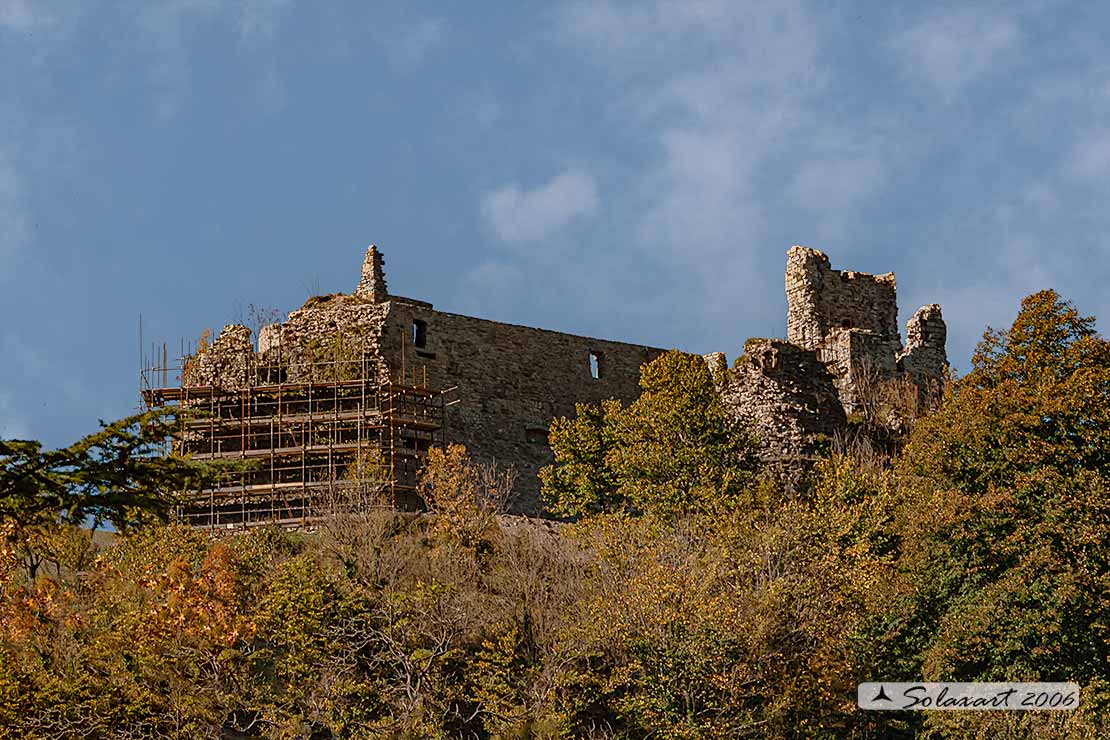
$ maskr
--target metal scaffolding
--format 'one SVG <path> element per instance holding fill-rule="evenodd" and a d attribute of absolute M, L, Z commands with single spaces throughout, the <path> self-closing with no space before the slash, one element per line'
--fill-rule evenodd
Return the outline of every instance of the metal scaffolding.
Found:
<path fill-rule="evenodd" d="M 286 356 L 280 351 L 263 354 L 244 349 L 238 356 L 220 358 L 234 377 L 214 377 L 197 384 L 195 364 L 201 352 L 183 351 L 180 364 L 170 368 L 165 345 L 144 356 L 140 373 L 140 392 L 143 409 L 175 407 L 188 412 L 181 437 L 173 443 L 174 450 L 196 460 L 242 461 L 221 473 L 216 486 L 184 493 L 178 516 L 191 526 L 232 530 L 266 523 L 292 527 L 310 526 L 325 508 L 339 503 L 353 508 L 384 504 L 411 511 L 423 507 L 417 491 L 419 471 L 431 447 L 443 445 L 445 392 L 427 387 L 426 375 L 411 365 L 398 380 L 390 379 L 373 356 L 364 351 L 325 360 Z M 174 376 L 179 385 L 167 383 Z"/>

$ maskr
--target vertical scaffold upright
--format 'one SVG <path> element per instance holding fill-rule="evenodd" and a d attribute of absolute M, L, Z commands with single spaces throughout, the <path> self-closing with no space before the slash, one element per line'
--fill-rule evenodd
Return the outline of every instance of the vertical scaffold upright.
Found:
<path fill-rule="evenodd" d="M 233 377 L 197 378 L 194 364 L 202 352 L 183 346 L 180 364 L 169 368 L 164 344 L 144 356 L 139 377 L 142 409 L 175 408 L 186 415 L 182 436 L 173 442 L 174 452 L 199 460 L 241 461 L 220 473 L 218 485 L 202 490 L 185 492 L 178 516 L 192 526 L 227 530 L 266 524 L 294 527 L 311 526 L 325 507 L 390 505 L 407 511 L 421 508 L 417 477 L 430 447 L 443 445 L 445 392 L 431 388 L 413 372 L 411 385 L 404 372 L 395 380 L 364 350 L 326 359 L 284 356 L 280 350 L 269 357 L 245 349 L 237 360 L 225 358 L 224 366 L 234 368 Z M 168 381 L 175 375 L 180 384 L 171 386 Z"/>

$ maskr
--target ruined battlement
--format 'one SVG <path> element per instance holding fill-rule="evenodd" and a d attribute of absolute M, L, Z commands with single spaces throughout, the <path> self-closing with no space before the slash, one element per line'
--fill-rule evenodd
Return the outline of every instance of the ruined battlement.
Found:
<path fill-rule="evenodd" d="M 832 269 L 828 257 L 820 251 L 797 245 L 788 250 L 785 284 L 788 303 L 787 320 L 787 341 L 815 352 L 833 375 L 843 406 L 850 413 L 860 408 L 861 380 L 885 380 L 905 375 L 924 391 L 942 384 L 947 371 L 946 330 L 939 305 L 932 304 L 918 310 L 907 324 L 907 344 L 903 346 L 897 324 L 896 280 L 893 273 L 874 275 L 860 272 Z"/>
<path fill-rule="evenodd" d="M 454 400 L 443 408 L 442 427 L 424 442 L 463 443 L 475 457 L 514 466 L 518 474 L 516 513 L 540 513 L 538 470 L 553 461 L 546 434 L 553 417 L 574 415 L 576 403 L 594 403 L 613 398 L 629 404 L 639 396 L 639 367 L 666 351 L 658 348 L 514 325 L 435 310 L 431 303 L 388 294 L 382 253 L 372 244 L 366 251 L 354 292 L 312 297 L 283 322 L 261 328 L 255 347 L 245 326 L 227 325 L 213 343 L 192 357 L 182 375 L 182 388 L 248 388 L 276 383 L 312 387 L 321 380 L 320 363 L 358 367 L 357 376 L 380 387 L 450 390 Z M 938 304 L 925 305 L 909 319 L 904 346 L 898 331 L 895 276 L 891 273 L 877 275 L 832 269 L 828 256 L 817 250 L 795 245 L 787 253 L 785 284 L 788 303 L 786 339 L 750 339 L 730 368 L 725 353 L 705 355 L 727 407 L 754 431 L 768 467 L 789 470 L 814 456 L 862 405 L 867 382 L 907 378 L 923 392 L 938 388 L 947 374 L 946 329 Z M 327 468 L 334 477 L 337 467 L 330 456 Z M 423 454 L 418 444 L 411 448 L 414 459 Z M 389 444 L 406 444 L 402 435 Z"/>
<path fill-rule="evenodd" d="M 889 341 L 898 342 L 896 283 L 894 273 L 875 275 L 860 272 L 831 269 L 828 257 L 820 251 L 801 246 L 794 246 L 788 251 L 785 281 L 788 304 L 787 321 L 787 341 L 809 349 L 817 349 L 833 329 L 858 329 L 872 331 Z"/>

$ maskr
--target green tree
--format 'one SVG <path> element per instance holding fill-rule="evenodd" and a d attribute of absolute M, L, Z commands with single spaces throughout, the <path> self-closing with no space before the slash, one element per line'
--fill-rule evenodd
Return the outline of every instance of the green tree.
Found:
<path fill-rule="evenodd" d="M 8 547 L 20 551 L 29 576 L 33 579 L 43 558 L 73 539 L 67 528 L 110 523 L 122 532 L 144 523 L 164 521 L 181 492 L 206 487 L 224 466 L 194 461 L 176 454 L 165 454 L 169 442 L 182 431 L 184 416 L 175 409 L 155 410 L 118 420 L 68 446 L 54 450 L 43 450 L 40 442 L 29 440 L 0 440 L 0 527 Z"/>
<path fill-rule="evenodd" d="M 561 417 L 552 420 L 549 431 L 549 440 L 555 455 L 555 464 L 543 468 L 540 473 L 544 494 L 553 512 L 563 516 L 577 516 L 621 509 L 626 502 L 621 492 L 619 474 L 607 461 L 618 445 L 616 432 L 618 420 L 623 410 L 618 400 L 607 400 L 597 404 L 577 403 L 575 418 Z"/>
<path fill-rule="evenodd" d="M 890 609 L 888 643 L 913 660 L 902 665 L 927 680 L 1074 680 L 1083 685 L 1090 705 L 1107 707 L 1110 648 L 1110 505 L 1110 343 L 1096 334 L 1093 321 L 1050 290 L 1024 298 L 1021 310 L 1008 331 L 987 331 L 973 359 L 972 371 L 956 382 L 936 413 L 918 424 L 899 463 L 896 477 L 904 498 L 896 526 L 902 537 L 902 567 L 912 594 L 903 610 Z"/>
<path fill-rule="evenodd" d="M 745 430 L 724 408 L 706 361 L 700 356 L 670 351 L 641 367 L 641 397 L 624 409 L 615 401 L 604 402 L 599 406 L 579 405 L 577 419 L 556 419 L 549 433 L 556 463 L 541 472 L 543 491 L 554 513 L 575 517 L 605 511 L 649 512 L 671 517 L 687 512 L 729 508 L 739 503 L 756 467 L 754 442 Z"/>
<path fill-rule="evenodd" d="M 167 442 L 181 431 L 183 419 L 175 410 L 155 410 L 116 421 L 66 447 L 45 452 L 39 442 L 28 440 L 0 440 L 0 521 L 11 521 L 24 526 L 47 520 L 81 524 L 91 519 L 98 523 L 109 521 L 121 529 L 156 518 L 164 519 L 180 491 L 203 486 L 214 468 L 174 454 L 164 454 Z"/>

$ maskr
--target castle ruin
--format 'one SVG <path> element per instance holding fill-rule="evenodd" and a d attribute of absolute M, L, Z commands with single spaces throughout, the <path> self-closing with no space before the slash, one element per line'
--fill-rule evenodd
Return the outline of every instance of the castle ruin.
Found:
<path fill-rule="evenodd" d="M 576 404 L 614 398 L 627 404 L 639 397 L 639 367 L 663 353 L 664 349 L 514 325 L 435 310 L 431 303 L 388 293 L 382 253 L 372 245 L 365 253 L 360 279 L 353 293 L 315 296 L 281 322 L 260 328 L 255 347 L 248 327 L 228 324 L 212 342 L 183 353 L 178 386 L 169 386 L 167 362 L 144 367 L 142 397 L 147 408 L 175 403 L 209 412 L 189 425 L 182 448 L 197 459 L 254 459 L 252 469 L 230 475 L 215 489 L 193 493 L 182 515 L 195 526 L 234 527 L 267 522 L 298 524 L 312 519 L 315 499 L 363 474 L 369 460 L 402 508 L 420 508 L 416 483 L 422 461 L 431 446 L 460 442 L 474 457 L 513 465 L 518 473 L 513 511 L 540 515 L 538 470 L 553 461 L 546 434 L 552 418 L 574 415 Z M 796 245 L 788 251 L 786 282 L 788 306 L 786 339 L 751 339 L 730 369 L 722 352 L 707 355 L 727 407 L 750 424 L 768 466 L 789 466 L 812 457 L 862 407 L 866 381 L 902 378 L 924 392 L 939 387 L 946 375 L 945 325 L 938 305 L 923 306 L 909 321 L 905 346 L 898 332 L 894 276 L 833 270 L 824 253 Z"/>

